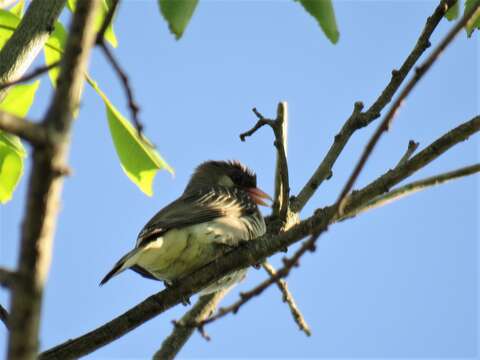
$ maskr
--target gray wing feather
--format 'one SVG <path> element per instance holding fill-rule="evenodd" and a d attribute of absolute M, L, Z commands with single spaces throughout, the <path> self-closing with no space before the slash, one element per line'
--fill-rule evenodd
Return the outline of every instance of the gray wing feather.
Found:
<path fill-rule="evenodd" d="M 206 222 L 225 216 L 236 215 L 240 216 L 246 212 L 258 211 L 257 207 L 246 193 L 235 188 L 227 188 L 219 187 L 217 188 L 185 194 L 155 214 L 139 233 L 136 246 L 140 247 L 159 237 L 168 230 Z"/>

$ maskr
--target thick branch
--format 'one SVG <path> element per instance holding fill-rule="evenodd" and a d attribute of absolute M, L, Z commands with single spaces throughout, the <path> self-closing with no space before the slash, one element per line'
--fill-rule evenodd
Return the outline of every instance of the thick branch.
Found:
<path fill-rule="evenodd" d="M 118 317 L 78 338 L 66 342 L 46 351 L 40 355 L 40 359 L 58 359 L 75 358 L 88 354 L 120 337 L 161 313 L 178 304 L 186 297 L 190 296 L 214 281 L 233 271 L 253 265 L 278 252 L 309 235 L 323 231 L 328 225 L 328 218 L 334 223 L 338 218 L 331 218 L 335 211 L 334 206 L 329 206 L 322 209 L 317 210 L 314 215 L 295 225 L 290 229 L 278 235 L 265 235 L 256 240 L 250 241 L 243 246 L 200 269 L 190 276 L 180 281 L 177 286 L 169 288 L 151 296 Z M 478 116 L 448 132 L 403 165 L 388 172 L 381 176 L 361 190 L 353 192 L 349 197 L 345 209 L 346 214 L 358 208 L 373 198 L 386 192 L 392 187 L 443 154 L 452 147 L 480 130 L 480 118 Z"/>
<path fill-rule="evenodd" d="M 33 145 L 42 145 L 47 143 L 47 132 L 42 126 L 38 124 L 20 117 L 1 111 L 0 112 L 0 129 L 8 133 L 19 136 L 21 138 L 29 142 Z"/>
<path fill-rule="evenodd" d="M 66 0 L 33 0 L 28 8 L 17 29 L 6 43 L 0 52 L 0 83 L 7 83 L 15 80 L 22 76 L 27 69 L 41 50 L 54 28 L 54 24 L 65 4 Z M 3 97 L 6 91 L 0 91 L 0 101 Z"/>
<path fill-rule="evenodd" d="M 174 359 L 175 357 L 185 344 L 196 329 L 196 327 L 188 326 L 188 324 L 195 323 L 211 316 L 214 312 L 220 302 L 230 289 L 225 289 L 214 293 L 206 295 L 200 297 L 195 305 L 178 321 L 174 321 L 174 330 L 163 342 L 160 349 L 154 354 L 153 359 L 164 360 Z"/>
<path fill-rule="evenodd" d="M 291 205 L 293 212 L 300 212 L 322 182 L 332 176 L 332 169 L 337 159 L 352 135 L 357 130 L 368 125 L 373 121 L 379 117 L 381 112 L 390 101 L 406 77 L 420 57 L 430 45 L 430 37 L 437 26 L 443 18 L 447 10 L 456 3 L 456 0 L 442 0 L 433 13 L 427 20 L 420 36 L 411 52 L 405 60 L 399 70 L 393 70 L 391 79 L 380 95 L 367 111 L 362 112 L 363 104 L 360 102 L 355 103 L 354 110 L 350 117 L 347 120 L 340 131 L 335 137 L 334 141 L 326 155 L 312 176 L 299 193 Z"/>
<path fill-rule="evenodd" d="M 59 175 L 64 167 L 67 158 L 72 115 L 78 104 L 88 58 L 95 36 L 93 23 L 99 0 L 83 0 L 78 2 L 70 30 L 57 88 L 50 106 L 42 125 L 51 133 L 52 145 L 34 148 L 32 159 L 32 169 L 30 173 L 26 206 L 22 227 L 20 253 L 18 268 L 19 277 L 12 287 L 12 306 L 9 324 L 11 328 L 8 347 L 8 359 L 35 359 L 37 355 L 38 337 L 43 290 L 50 262 L 51 250 L 63 180 Z M 51 2 L 40 1 L 44 5 Z"/>

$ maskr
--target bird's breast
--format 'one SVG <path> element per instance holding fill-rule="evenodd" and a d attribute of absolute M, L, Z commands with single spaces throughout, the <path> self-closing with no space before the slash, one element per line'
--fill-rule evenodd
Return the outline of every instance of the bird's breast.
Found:
<path fill-rule="evenodd" d="M 265 231 L 265 224 L 262 217 L 257 218 L 253 221 L 247 221 L 243 218 L 235 217 L 222 217 L 212 221 L 193 225 L 180 229 L 171 229 L 155 240 L 150 242 L 139 251 L 135 262 L 160 280 L 171 281 L 187 275 L 204 265 L 223 255 L 242 240 L 247 240 L 262 235 Z"/>

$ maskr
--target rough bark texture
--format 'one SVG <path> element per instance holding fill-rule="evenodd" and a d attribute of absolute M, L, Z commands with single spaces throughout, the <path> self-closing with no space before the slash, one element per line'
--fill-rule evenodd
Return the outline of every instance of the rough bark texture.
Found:
<path fill-rule="evenodd" d="M 43 47 L 54 27 L 55 22 L 64 6 L 67 0 L 33 0 L 28 8 L 17 29 L 4 46 L 0 54 L 0 83 L 4 83 L 13 81 L 20 77 L 26 71 Z M 0 99 L 4 97 L 5 91 L 0 91 Z"/>
<path fill-rule="evenodd" d="M 49 133 L 49 143 L 43 146 L 34 147 L 32 158 L 32 167 L 29 181 L 26 207 L 22 227 L 20 254 L 17 270 L 19 279 L 12 286 L 12 306 L 9 324 L 11 328 L 8 347 L 8 359 L 35 359 L 38 351 L 38 337 L 43 289 L 50 263 L 51 249 L 63 180 L 62 175 L 68 152 L 70 127 L 74 110 L 78 105 L 80 90 L 83 83 L 84 73 L 90 50 L 95 38 L 93 23 L 98 0 L 83 0 L 78 3 L 71 27 L 57 89 L 47 114 L 42 124 Z M 40 1 L 45 5 L 51 2 Z"/>

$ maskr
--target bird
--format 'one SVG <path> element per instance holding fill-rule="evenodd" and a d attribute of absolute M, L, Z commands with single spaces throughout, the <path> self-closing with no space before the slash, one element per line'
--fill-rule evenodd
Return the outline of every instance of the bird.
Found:
<path fill-rule="evenodd" d="M 100 282 L 102 286 L 113 277 L 129 268 L 144 277 L 165 282 L 166 287 L 173 285 L 179 280 L 245 242 L 257 238 L 266 232 L 265 221 L 257 205 L 269 206 L 266 200 L 272 200 L 269 195 L 257 187 L 256 173 L 237 160 L 223 161 L 210 160 L 199 165 L 193 173 L 182 195 L 158 212 L 147 222 L 138 235 L 134 249 L 130 251 L 119 260 Z M 233 285 L 245 277 L 247 270 L 242 269 L 225 276 L 201 290 L 200 295 L 208 294 Z"/>

